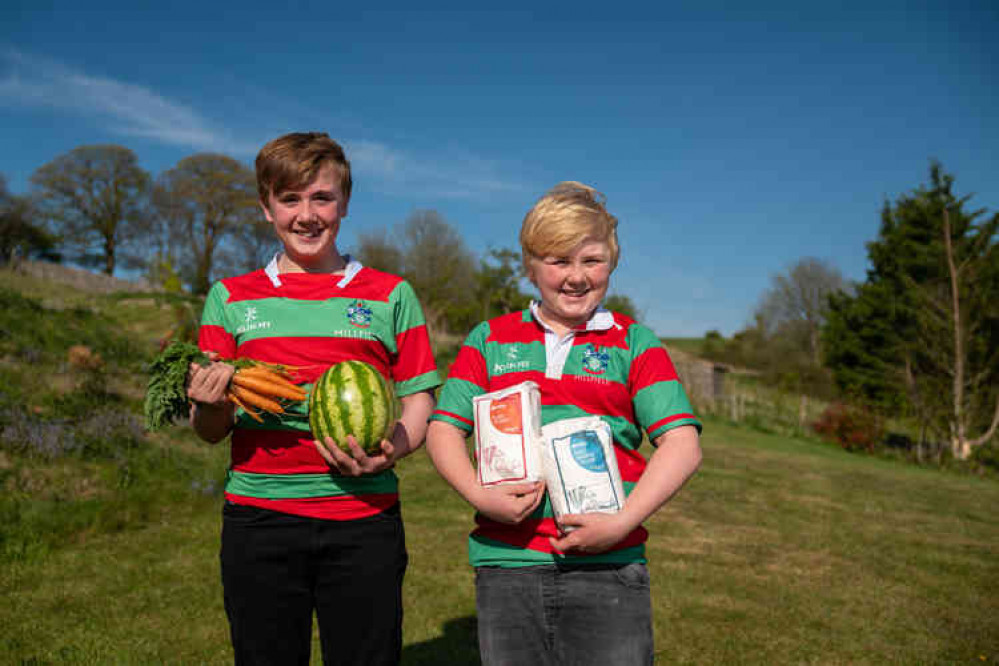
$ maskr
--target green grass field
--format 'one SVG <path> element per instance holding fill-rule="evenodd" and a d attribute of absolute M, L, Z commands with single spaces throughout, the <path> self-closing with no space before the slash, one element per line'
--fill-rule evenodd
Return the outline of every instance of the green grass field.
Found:
<path fill-rule="evenodd" d="M 228 453 L 226 446 L 204 446 L 184 426 L 152 436 L 135 435 L 115 414 L 139 416 L 144 366 L 174 314 L 170 303 L 87 294 L 0 271 L 4 308 L 0 312 L 0 611 L 0 664 L 231 664 L 218 570 L 221 487 Z M 848 453 L 815 440 L 763 433 L 708 417 L 703 442 L 704 466 L 675 500 L 648 523 L 658 664 L 999 664 L 999 481 Z M 476 665 L 474 579 L 466 561 L 466 538 L 473 512 L 438 478 L 422 450 L 399 465 L 410 560 L 405 586 L 404 665 Z M 108 364 L 100 377 L 67 367 L 66 349 L 82 342 L 101 353 Z M 44 449 L 76 437 L 80 448 L 52 457 Z"/>
<path fill-rule="evenodd" d="M 821 664 L 947 664 L 999 662 L 999 526 L 994 509 L 999 503 L 999 484 L 851 455 L 810 442 L 759 434 L 709 421 L 704 438 L 705 465 L 675 501 L 649 522 L 658 663 Z M 3 564 L 0 587 L 5 602 L 0 608 L 0 664 L 221 664 L 231 661 L 218 577 L 219 500 L 194 493 L 147 527 L 106 534 L 84 535 L 38 559 Z M 405 664 L 477 664 L 472 576 L 465 560 L 465 539 L 472 513 L 437 477 L 422 451 L 400 466 L 411 565 L 406 578 Z M 210 451 L 205 464 L 220 470 L 224 463 L 224 446 Z"/>

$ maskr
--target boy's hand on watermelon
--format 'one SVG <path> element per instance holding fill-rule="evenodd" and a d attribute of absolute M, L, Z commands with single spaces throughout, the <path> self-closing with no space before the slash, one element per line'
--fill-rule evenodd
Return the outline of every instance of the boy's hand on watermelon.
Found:
<path fill-rule="evenodd" d="M 331 437 L 326 436 L 323 442 L 316 440 L 316 447 L 322 457 L 335 471 L 344 476 L 359 476 L 378 473 L 393 466 L 397 458 L 395 448 L 389 440 L 382 440 L 380 453 L 369 455 L 360 447 L 352 435 L 347 435 L 347 443 L 350 453 L 344 452 Z"/>

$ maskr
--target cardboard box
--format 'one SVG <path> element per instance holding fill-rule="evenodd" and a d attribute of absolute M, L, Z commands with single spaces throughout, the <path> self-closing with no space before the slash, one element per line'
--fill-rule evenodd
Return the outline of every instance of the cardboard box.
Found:
<path fill-rule="evenodd" d="M 625 495 L 615 454 L 610 426 L 597 417 L 581 417 L 553 422 L 542 428 L 543 455 L 543 468 L 547 489 L 557 521 L 565 514 L 599 513 L 616 513 L 624 506 Z"/>
<path fill-rule="evenodd" d="M 485 486 L 538 481 L 542 479 L 540 448 L 541 437 L 540 394 L 536 382 L 526 381 L 502 390 L 481 395 L 473 398 L 475 433 L 475 453 L 479 483 Z"/>

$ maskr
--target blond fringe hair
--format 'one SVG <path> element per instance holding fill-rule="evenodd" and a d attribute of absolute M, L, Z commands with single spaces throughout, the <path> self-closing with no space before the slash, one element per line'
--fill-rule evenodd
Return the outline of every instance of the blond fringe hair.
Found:
<path fill-rule="evenodd" d="M 540 198 L 528 212 L 523 220 L 520 236 L 524 269 L 529 272 L 529 260 L 551 256 L 566 256 L 585 239 L 607 243 L 611 256 L 611 271 L 616 267 L 620 255 L 616 230 L 618 221 L 605 207 L 606 197 L 594 188 L 576 181 L 565 181 L 556 185 Z"/>

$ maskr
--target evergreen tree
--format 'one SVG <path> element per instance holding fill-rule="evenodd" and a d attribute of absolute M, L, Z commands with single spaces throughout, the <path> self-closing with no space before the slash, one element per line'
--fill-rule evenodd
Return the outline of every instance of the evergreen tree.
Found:
<path fill-rule="evenodd" d="M 935 162 L 930 167 L 930 183 L 884 206 L 878 239 L 867 245 L 871 268 L 855 296 L 833 296 L 825 330 L 826 361 L 841 388 L 889 411 L 911 416 L 938 441 L 947 441 L 954 456 L 966 459 L 974 446 L 984 443 L 995 433 L 999 419 L 999 342 L 996 335 L 999 322 L 999 250 L 996 243 L 999 214 L 983 221 L 984 210 L 965 211 L 970 196 L 958 198 L 953 192 L 954 179 Z"/>

